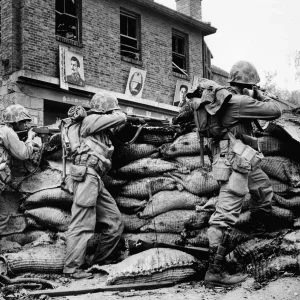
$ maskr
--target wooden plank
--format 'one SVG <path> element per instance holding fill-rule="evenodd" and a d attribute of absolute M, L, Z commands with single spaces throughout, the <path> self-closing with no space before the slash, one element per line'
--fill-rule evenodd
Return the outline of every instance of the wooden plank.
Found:
<path fill-rule="evenodd" d="M 50 290 L 41 290 L 28 293 L 28 294 L 32 296 L 47 295 L 51 297 L 64 296 L 70 296 L 83 294 L 90 293 L 95 293 L 111 291 L 120 291 L 143 290 L 148 290 L 161 288 L 170 287 L 174 285 L 174 282 L 153 282 L 151 283 L 147 283 L 116 285 L 106 286 L 94 288 L 76 289 L 72 289 Z"/>

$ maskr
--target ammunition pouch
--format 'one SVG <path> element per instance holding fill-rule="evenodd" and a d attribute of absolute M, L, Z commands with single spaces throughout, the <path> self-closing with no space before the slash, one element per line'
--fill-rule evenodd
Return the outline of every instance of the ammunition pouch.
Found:
<path fill-rule="evenodd" d="M 251 170 L 251 163 L 244 157 L 236 154 L 233 158 L 232 161 L 231 168 L 232 166 L 232 173 L 229 179 L 228 184 L 228 188 L 227 186 L 228 191 L 235 195 L 240 196 L 245 196 L 248 192 L 249 194 L 248 181 L 248 177 L 249 173 Z"/>
<path fill-rule="evenodd" d="M 76 156 L 74 161 L 75 165 L 82 166 L 84 166 L 88 168 L 91 168 L 96 171 L 98 175 L 102 176 L 108 172 L 110 170 L 111 166 L 111 161 L 103 156 L 101 155 L 97 155 L 97 156 L 89 154 L 82 154 Z"/>
<path fill-rule="evenodd" d="M 73 181 L 80 182 L 84 181 L 87 172 L 87 168 L 86 166 L 78 165 L 71 165 L 70 170 L 70 174 Z"/>
<path fill-rule="evenodd" d="M 240 156 L 250 163 L 252 167 L 252 169 L 256 167 L 260 164 L 262 157 L 263 159 L 263 154 L 249 145 L 247 145 L 240 140 L 239 139 L 235 139 L 232 134 L 228 133 L 230 138 L 233 143 L 232 151 L 237 155 Z M 242 135 L 244 139 L 246 137 L 248 143 L 249 143 L 255 147 L 255 148 L 259 149 L 257 139 L 253 137 L 246 135 Z"/>

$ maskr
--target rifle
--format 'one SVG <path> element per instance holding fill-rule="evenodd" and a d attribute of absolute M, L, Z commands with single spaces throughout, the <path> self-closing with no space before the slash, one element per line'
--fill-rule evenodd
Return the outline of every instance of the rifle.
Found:
<path fill-rule="evenodd" d="M 50 138 L 52 135 L 60 132 L 60 130 L 55 128 L 50 128 L 46 126 L 39 127 L 33 126 L 27 130 L 21 131 L 16 131 L 17 134 L 21 140 L 23 140 L 27 138 L 28 133 L 29 129 L 33 128 L 32 129 L 32 131 L 36 133 L 41 139 L 43 144 L 49 142 Z"/>
<path fill-rule="evenodd" d="M 168 248 L 182 251 L 191 255 L 199 259 L 208 259 L 209 254 L 209 250 L 208 248 L 198 247 L 187 247 L 164 243 L 156 242 L 152 242 L 144 241 L 139 239 L 138 241 L 134 241 L 130 240 L 127 241 L 127 245 L 130 255 L 134 254 L 153 248 Z"/>
<path fill-rule="evenodd" d="M 266 91 L 266 89 L 261 88 L 258 86 L 254 86 L 253 88 L 262 92 L 264 96 L 266 96 L 272 99 L 273 100 L 279 100 L 279 97 L 271 93 Z M 255 99 L 256 99 L 255 91 L 253 90 L 249 90 L 251 89 L 244 88 L 243 90 L 243 94 L 246 95 L 247 95 Z"/>
<path fill-rule="evenodd" d="M 127 122 L 135 124 L 145 124 L 149 126 L 160 127 L 165 126 L 170 124 L 170 122 L 168 120 L 168 119 L 159 118 L 151 117 L 140 115 L 131 114 L 127 114 Z"/>

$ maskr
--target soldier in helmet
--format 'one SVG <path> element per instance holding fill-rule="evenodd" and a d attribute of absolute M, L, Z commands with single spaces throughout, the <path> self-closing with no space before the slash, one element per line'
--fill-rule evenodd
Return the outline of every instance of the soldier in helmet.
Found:
<path fill-rule="evenodd" d="M 260 168 L 257 157 L 250 159 L 249 153 L 260 153 L 253 151 L 257 149 L 252 126 L 252 121 L 257 119 L 266 120 L 273 120 L 281 116 L 281 109 L 278 103 L 269 98 L 255 87 L 260 80 L 257 70 L 252 64 L 246 61 L 240 61 L 232 66 L 229 77 L 230 86 L 228 90 L 232 93 L 232 97 L 224 107 L 218 120 L 209 128 L 209 132 L 214 141 L 212 145 L 213 163 L 213 175 L 220 185 L 220 192 L 217 207 L 209 221 L 208 237 L 210 250 L 209 267 L 205 277 L 205 282 L 212 285 L 229 286 L 237 284 L 245 280 L 246 276 L 231 276 L 224 272 L 224 262 L 228 244 L 224 242 L 230 228 L 235 226 L 240 214 L 243 200 L 246 194 L 250 192 L 251 196 L 251 221 L 253 226 L 252 233 L 255 236 L 263 235 L 266 231 L 265 223 L 271 211 L 271 203 L 273 192 L 269 178 Z M 254 96 L 250 97 L 249 88 Z M 252 148 L 244 148 L 247 144 Z M 242 151 L 247 149 L 248 153 Z"/>
<path fill-rule="evenodd" d="M 12 157 L 16 158 L 20 160 L 26 160 L 31 158 L 36 146 L 33 142 L 34 136 L 35 138 L 35 133 L 31 130 L 28 131 L 28 137 L 25 142 L 21 141 L 15 131 L 23 131 L 28 129 L 28 124 L 31 120 L 27 110 L 23 106 L 16 104 L 17 105 L 12 105 L 6 108 L 3 112 L 2 119 L 3 117 L 3 122 L 0 126 L 0 138 L 1 142 L 0 149 L 0 193 L 3 191 L 6 185 L 11 179 L 10 162 Z M 0 212 L 0 234 L 3 232 L 9 219 L 9 215 L 2 209 Z"/>
<path fill-rule="evenodd" d="M 117 98 L 110 93 L 106 92 L 95 93 L 91 101 L 91 108 L 81 121 L 69 124 L 63 134 L 63 141 L 67 140 L 69 145 L 69 150 L 72 156 L 73 164 L 70 169 L 70 173 L 73 180 L 74 199 L 72 209 L 72 217 L 68 232 L 67 241 L 67 253 L 63 272 L 77 279 L 93 277 L 91 273 L 85 272 L 81 269 L 84 263 L 87 244 L 88 241 L 94 233 L 96 223 L 101 225 L 101 235 L 99 239 L 97 248 L 92 263 L 102 265 L 119 243 L 124 227 L 121 215 L 114 200 L 104 186 L 101 177 L 111 168 L 111 159 L 114 149 L 110 137 L 114 129 L 126 122 L 126 116 L 120 109 Z"/>

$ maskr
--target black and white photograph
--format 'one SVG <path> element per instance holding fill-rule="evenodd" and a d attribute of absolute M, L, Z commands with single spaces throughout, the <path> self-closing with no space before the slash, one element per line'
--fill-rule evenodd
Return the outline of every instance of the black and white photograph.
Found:
<path fill-rule="evenodd" d="M 296 0 L 160 0 L 0 0 L 0 300 L 226 300 L 300 300 L 300 37 L 300 3 Z"/>

